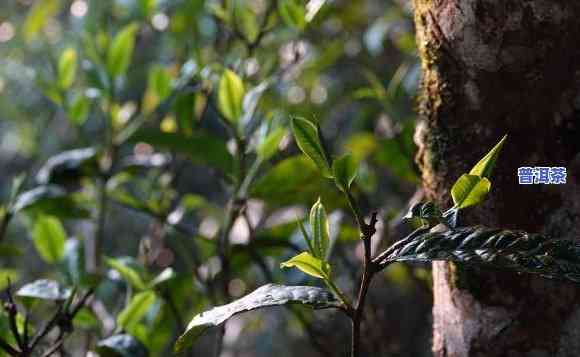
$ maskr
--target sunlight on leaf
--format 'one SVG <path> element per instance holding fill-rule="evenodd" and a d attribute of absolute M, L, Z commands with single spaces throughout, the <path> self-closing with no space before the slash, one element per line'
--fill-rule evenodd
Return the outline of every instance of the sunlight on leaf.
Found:
<path fill-rule="evenodd" d="M 315 257 L 308 252 L 304 252 L 279 265 L 282 268 L 290 268 L 294 267 L 311 276 L 323 279 L 329 279 L 330 273 L 330 267 L 327 262 Z"/>
<path fill-rule="evenodd" d="M 464 174 L 456 181 L 451 190 L 451 194 L 456 208 L 460 209 L 479 204 L 485 197 L 490 190 L 491 186 L 491 182 L 486 178 L 482 178 L 479 176 Z"/>

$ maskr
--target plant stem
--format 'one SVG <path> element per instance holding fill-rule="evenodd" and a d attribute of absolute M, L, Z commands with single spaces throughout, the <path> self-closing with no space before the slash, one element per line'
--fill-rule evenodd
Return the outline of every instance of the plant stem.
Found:
<path fill-rule="evenodd" d="M 372 237 L 376 232 L 377 212 L 373 212 L 369 224 L 365 222 L 357 203 L 349 190 L 345 192 L 350 207 L 352 210 L 358 224 L 364 249 L 363 268 L 363 272 L 357 298 L 355 307 L 348 310 L 348 314 L 351 319 L 352 336 L 351 349 L 351 357 L 359 357 L 361 353 L 360 330 L 364 314 L 364 310 L 366 298 L 374 274 L 378 271 L 376 263 L 372 260 L 371 243 Z"/>

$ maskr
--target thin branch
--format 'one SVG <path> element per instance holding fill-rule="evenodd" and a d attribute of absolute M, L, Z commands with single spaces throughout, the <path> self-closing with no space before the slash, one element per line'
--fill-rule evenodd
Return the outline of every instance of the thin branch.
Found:
<path fill-rule="evenodd" d="M 17 306 L 14 301 L 12 294 L 12 288 L 10 280 L 8 280 L 8 286 L 6 290 L 6 293 L 8 301 L 4 303 L 4 308 L 8 315 L 9 319 L 9 323 L 10 329 L 15 340 L 20 349 L 23 350 L 25 349 L 25 345 L 23 339 L 22 339 L 18 330 L 17 323 L 16 319 L 18 314 Z"/>

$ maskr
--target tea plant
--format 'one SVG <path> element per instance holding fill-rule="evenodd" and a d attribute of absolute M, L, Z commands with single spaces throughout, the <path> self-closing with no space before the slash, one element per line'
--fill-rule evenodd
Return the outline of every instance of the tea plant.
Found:
<path fill-rule="evenodd" d="M 411 208 L 406 218 L 421 220 L 422 226 L 374 257 L 371 251 L 371 243 L 377 221 L 377 212 L 372 212 L 368 221 L 362 215 L 350 188 L 357 171 L 356 163 L 347 155 L 333 160 L 331 154 L 324 150 L 318 128 L 310 121 L 294 117 L 292 124 L 294 136 L 303 153 L 316 164 L 323 176 L 333 180 L 345 197 L 358 224 L 364 252 L 361 280 L 356 299 L 352 300 L 343 293 L 333 280 L 328 247 L 329 226 L 324 208 L 320 200 L 312 206 L 309 222 L 312 233 L 310 235 L 299 221 L 300 228 L 309 249 L 280 264 L 281 268 L 297 268 L 306 274 L 321 279 L 328 289 L 304 286 L 265 285 L 241 299 L 195 316 L 176 344 L 176 351 L 180 351 L 210 327 L 219 325 L 235 314 L 268 306 L 290 304 L 301 304 L 317 309 L 333 308 L 341 311 L 351 320 L 352 328 L 351 356 L 361 356 L 360 327 L 364 314 L 365 299 L 374 276 L 394 262 L 432 261 L 442 260 L 538 274 L 544 277 L 580 282 L 580 246 L 577 242 L 564 240 L 551 240 L 538 234 L 476 226 L 462 227 L 457 225 L 457 217 L 460 210 L 481 203 L 491 188 L 491 173 L 506 138 L 504 138 L 467 173 L 463 175 L 456 181 L 451 190 L 454 206 L 445 212 L 431 202 L 417 204 Z"/>

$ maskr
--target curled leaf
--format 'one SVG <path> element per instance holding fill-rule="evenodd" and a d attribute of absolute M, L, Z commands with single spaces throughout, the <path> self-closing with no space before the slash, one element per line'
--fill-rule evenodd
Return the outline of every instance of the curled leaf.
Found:
<path fill-rule="evenodd" d="M 236 314 L 260 308 L 290 304 L 303 304 L 317 309 L 332 308 L 338 308 L 340 304 L 333 295 L 333 294 L 322 288 L 306 286 L 288 286 L 272 284 L 267 284 L 257 289 L 253 292 L 229 304 L 216 307 L 208 311 L 199 314 L 194 317 L 189 324 L 184 334 L 180 336 L 175 345 L 174 350 L 179 353 L 192 344 L 200 336 L 210 328 L 218 326 Z"/>

